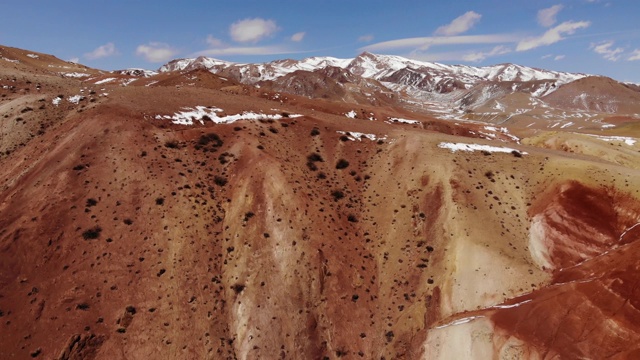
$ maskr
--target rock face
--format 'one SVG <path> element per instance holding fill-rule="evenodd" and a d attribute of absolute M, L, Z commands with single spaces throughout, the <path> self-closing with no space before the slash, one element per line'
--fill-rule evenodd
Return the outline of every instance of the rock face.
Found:
<path fill-rule="evenodd" d="M 605 130 L 595 120 L 578 134 L 563 125 L 554 131 L 531 128 L 524 122 L 500 126 L 429 116 L 389 101 L 376 105 L 347 88 L 356 82 L 383 91 L 379 80 L 360 80 L 336 60 L 315 58 L 332 66 L 321 72 L 302 68 L 281 78 L 291 82 L 309 76 L 328 96 L 321 100 L 254 86 L 198 69 L 151 74 L 107 73 L 88 68 L 85 81 L 47 73 L 49 63 L 0 66 L 2 138 L 0 160 L 0 359 L 46 358 L 79 359 L 201 358 L 205 359 L 338 358 L 480 359 L 633 358 L 639 356 L 639 308 L 640 186 L 638 168 L 637 119 Z M 9 49 L 3 56 L 25 57 L 23 50 Z"/>

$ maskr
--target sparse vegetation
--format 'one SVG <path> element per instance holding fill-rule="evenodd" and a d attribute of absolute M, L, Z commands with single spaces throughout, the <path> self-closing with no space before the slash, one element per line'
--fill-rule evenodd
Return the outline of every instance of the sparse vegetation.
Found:
<path fill-rule="evenodd" d="M 169 140 L 171 141 L 166 141 L 164 145 L 165 147 L 173 149 L 178 149 L 180 146 L 179 142 L 174 140 Z"/>
<path fill-rule="evenodd" d="M 202 134 L 194 147 L 197 150 L 201 150 L 204 152 L 214 152 L 218 150 L 224 143 L 222 139 L 218 135 L 214 133 Z"/>
<path fill-rule="evenodd" d="M 340 159 L 336 164 L 336 169 L 344 169 L 348 167 L 349 166 L 349 162 L 348 161 L 344 159 Z"/>
<path fill-rule="evenodd" d="M 214 183 L 219 186 L 221 187 L 226 185 L 228 181 L 226 178 L 218 175 L 217 174 L 214 178 Z"/>
<path fill-rule="evenodd" d="M 82 234 L 82 235 L 85 240 L 98 239 L 102 231 L 102 227 L 96 226 L 95 227 L 85 230 Z"/>
<path fill-rule="evenodd" d="M 307 156 L 307 166 L 311 171 L 315 171 L 319 169 L 315 163 L 320 162 L 324 162 L 324 160 L 320 154 L 316 153 L 313 153 Z"/>

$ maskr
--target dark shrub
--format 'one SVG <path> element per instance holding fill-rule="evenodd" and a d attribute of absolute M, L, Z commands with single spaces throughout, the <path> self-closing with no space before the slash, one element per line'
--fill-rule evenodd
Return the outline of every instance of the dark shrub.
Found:
<path fill-rule="evenodd" d="M 348 161 L 344 159 L 340 159 L 336 164 L 336 169 L 344 169 L 348 167 L 349 166 L 349 162 Z"/>
<path fill-rule="evenodd" d="M 168 148 L 176 149 L 179 148 L 179 143 L 176 141 L 174 140 L 169 141 L 165 142 L 164 146 Z"/>
<path fill-rule="evenodd" d="M 312 136 L 316 136 L 320 134 L 319 128 L 315 127 L 311 130 L 310 135 Z"/>
<path fill-rule="evenodd" d="M 219 186 L 224 186 L 227 184 L 228 180 L 225 178 L 221 176 L 216 175 L 214 178 L 214 183 Z"/>
<path fill-rule="evenodd" d="M 90 199 L 87 199 L 86 203 L 86 207 L 91 207 L 97 205 L 98 201 L 97 200 L 93 198 L 88 198 Z"/>
<path fill-rule="evenodd" d="M 85 240 L 96 239 L 99 237 L 102 230 L 99 226 L 98 226 L 93 227 L 93 228 L 85 230 L 82 234 L 82 235 Z"/>
<path fill-rule="evenodd" d="M 313 154 L 308 155 L 307 160 L 310 162 L 322 162 L 324 161 L 320 154 L 315 153 L 311 153 Z"/>

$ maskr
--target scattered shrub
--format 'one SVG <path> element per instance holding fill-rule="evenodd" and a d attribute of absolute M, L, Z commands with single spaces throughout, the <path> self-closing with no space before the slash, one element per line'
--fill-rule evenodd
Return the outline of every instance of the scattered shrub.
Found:
<path fill-rule="evenodd" d="M 340 190 L 335 190 L 331 193 L 332 197 L 333 195 L 334 201 L 337 201 L 343 198 L 344 198 L 344 193 Z"/>
<path fill-rule="evenodd" d="M 311 171 L 315 171 L 318 170 L 318 166 L 314 164 L 317 162 L 324 162 L 323 158 L 319 154 L 315 153 L 313 153 L 307 156 L 307 166 Z"/>
<path fill-rule="evenodd" d="M 249 220 L 250 219 L 256 215 L 252 212 L 246 212 L 243 221 L 245 221 L 245 222 Z"/>
<path fill-rule="evenodd" d="M 86 203 L 86 207 L 91 207 L 97 205 L 98 201 L 97 200 L 93 198 L 88 198 L 90 199 L 87 199 Z"/>
<path fill-rule="evenodd" d="M 311 130 L 310 135 L 312 136 L 316 136 L 320 134 L 319 128 L 315 127 Z"/>
<path fill-rule="evenodd" d="M 82 235 L 85 240 L 96 239 L 99 237 L 102 230 L 100 226 L 95 226 L 95 227 L 85 230 L 82 234 Z"/>
<path fill-rule="evenodd" d="M 175 149 L 179 148 L 179 143 L 177 141 L 173 140 L 169 141 L 166 141 L 164 145 L 164 146 L 168 148 Z"/>
<path fill-rule="evenodd" d="M 324 161 L 320 154 L 315 153 L 311 153 L 313 154 L 308 155 L 307 160 L 310 162 L 322 162 Z"/>
<path fill-rule="evenodd" d="M 156 198 L 155 201 L 156 205 L 163 205 L 164 203 L 164 198 L 160 197 Z"/>
<path fill-rule="evenodd" d="M 228 181 L 227 179 L 221 176 L 216 175 L 214 178 L 214 183 L 219 186 L 221 186 L 221 187 L 226 185 Z"/>
<path fill-rule="evenodd" d="M 349 162 L 348 161 L 344 159 L 340 159 L 336 164 L 336 169 L 344 169 L 348 167 L 349 166 Z"/>

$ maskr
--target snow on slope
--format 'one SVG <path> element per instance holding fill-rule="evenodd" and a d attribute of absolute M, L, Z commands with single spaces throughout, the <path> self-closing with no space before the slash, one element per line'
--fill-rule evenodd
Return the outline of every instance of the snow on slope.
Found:
<path fill-rule="evenodd" d="M 260 114 L 252 112 L 244 112 L 239 114 L 220 116 L 216 113 L 223 111 L 223 110 L 219 108 L 201 106 L 197 106 L 194 108 L 183 108 L 183 111 L 177 112 L 172 115 L 156 115 L 154 119 L 161 120 L 171 120 L 173 124 L 186 125 L 193 125 L 195 120 L 203 124 L 206 119 L 217 124 L 227 124 L 242 120 L 259 120 L 264 119 L 279 120 L 283 118 L 283 116 L 279 114 Z M 287 117 L 292 118 L 303 116 L 298 114 L 293 114 Z"/>
<path fill-rule="evenodd" d="M 481 81 L 523 81 L 552 80 L 556 82 L 556 88 L 561 85 L 581 78 L 586 75 L 543 70 L 511 64 L 505 64 L 483 67 L 477 67 L 462 65 L 448 65 L 430 62 L 419 61 L 391 55 L 378 55 L 365 52 L 353 59 L 341 59 L 330 57 L 312 57 L 301 60 L 279 60 L 267 63 L 251 64 L 239 64 L 206 57 L 174 60 L 162 66 L 158 72 L 190 70 L 197 68 L 205 68 L 218 73 L 221 69 L 236 68 L 241 75 L 240 82 L 251 83 L 276 79 L 298 70 L 313 71 L 323 69 L 330 66 L 344 69 L 355 75 L 376 80 L 382 80 L 388 78 L 398 71 L 409 71 L 403 78 L 411 78 L 404 85 L 416 85 L 409 82 L 421 81 L 428 77 L 431 82 L 437 83 L 454 79 L 463 83 L 467 88 Z M 547 94 L 549 89 L 545 89 L 542 93 Z"/>
<path fill-rule="evenodd" d="M 128 68 L 130 69 L 116 70 L 115 70 L 110 73 L 117 74 L 126 75 L 140 77 L 150 77 L 158 74 L 158 72 L 154 71 L 137 68 Z"/>
<path fill-rule="evenodd" d="M 487 145 L 478 144 L 456 143 L 443 142 L 437 145 L 439 148 L 448 149 L 452 152 L 462 151 L 471 152 L 478 151 L 482 151 L 492 153 L 510 153 L 522 155 L 523 154 L 529 154 L 525 152 L 520 152 L 516 149 L 505 147 L 499 147 Z"/>

